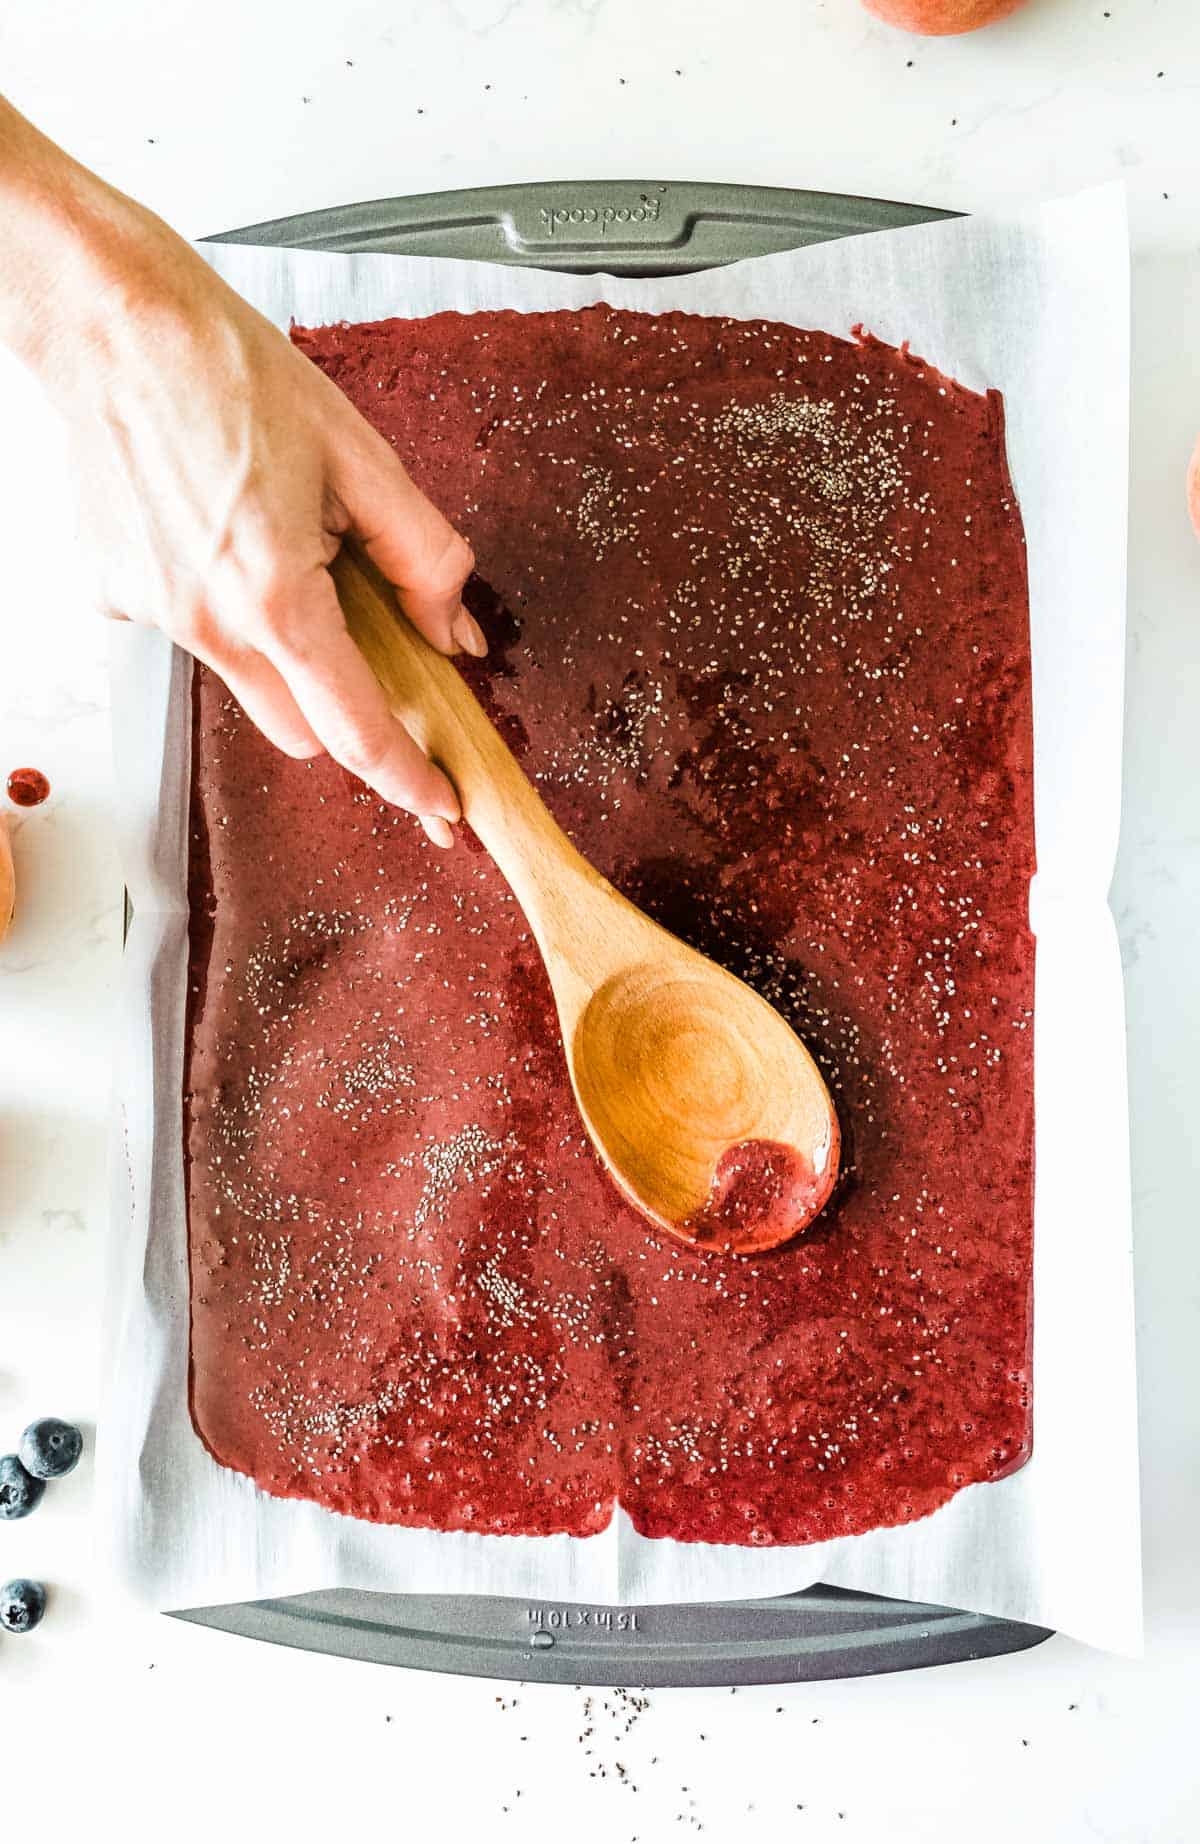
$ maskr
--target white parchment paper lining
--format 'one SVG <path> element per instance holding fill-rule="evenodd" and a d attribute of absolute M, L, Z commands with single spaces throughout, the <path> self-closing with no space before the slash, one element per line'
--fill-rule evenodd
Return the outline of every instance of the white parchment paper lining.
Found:
<path fill-rule="evenodd" d="M 123 627 L 114 634 L 115 734 L 126 874 L 135 914 L 126 954 L 105 1419 L 99 1473 L 117 1577 L 142 1598 L 170 1608 L 331 1587 L 483 1592 L 617 1604 L 765 1596 L 823 1581 L 1039 1622 L 1119 1650 L 1140 1644 L 1140 1574 L 1122 986 L 1115 934 L 1106 902 L 1118 834 L 1123 666 L 1128 394 L 1128 257 L 1123 194 L 1108 187 L 1003 220 L 974 219 L 865 236 L 671 281 L 576 278 L 452 261 L 203 246 L 211 264 L 280 326 L 506 307 L 529 311 L 607 301 L 619 307 L 772 318 L 845 336 L 855 323 L 914 350 L 972 388 L 998 387 L 1005 395 L 1010 461 L 1028 536 L 1035 705 L 1037 874 L 1030 902 L 1036 938 L 1035 1454 L 1023 1470 L 1001 1482 L 970 1487 L 925 1521 L 826 1545 L 765 1550 L 641 1540 L 622 1512 L 594 1539 L 489 1537 L 378 1527 L 301 1503 L 272 1499 L 210 1458 L 192 1431 L 187 1410 L 188 1290 L 180 1115 L 187 930 L 185 893 L 189 662 L 157 634 Z"/>

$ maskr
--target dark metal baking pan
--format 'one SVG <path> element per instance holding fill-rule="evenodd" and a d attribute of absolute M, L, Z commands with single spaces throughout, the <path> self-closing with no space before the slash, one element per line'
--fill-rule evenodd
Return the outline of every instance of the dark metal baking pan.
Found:
<path fill-rule="evenodd" d="M 606 1607 L 483 1596 L 430 1596 L 336 1590 L 177 1612 L 180 1619 L 275 1643 L 375 1662 L 525 1681 L 659 1686 L 763 1683 L 850 1677 L 986 1657 L 1030 1648 L 1050 1636 L 1047 1629 L 955 1610 L 819 1586 L 793 1595 L 743 1602 L 641 1607 Z M 667 182 L 548 182 L 396 198 L 317 211 L 224 233 L 210 240 L 349 252 L 381 252 L 491 260 L 561 270 L 640 276 L 685 272 L 845 236 L 943 219 L 957 215 L 920 206 L 785 189 Z"/>
<path fill-rule="evenodd" d="M 175 1617 L 276 1643 L 370 1661 L 477 1676 L 554 1683 L 667 1687 L 800 1681 L 884 1673 L 980 1658 L 1032 1647 L 1048 1636 L 1046 1630 L 964 1612 L 823 1587 L 798 1595 L 745 1602 L 628 1608 L 520 1601 L 501 1597 L 396 1595 L 341 1590 L 182 1612 Z"/>
<path fill-rule="evenodd" d="M 849 196 L 767 187 L 634 180 L 545 182 L 391 198 L 317 211 L 234 230 L 212 240 L 354 253 L 385 252 L 475 259 L 568 271 L 602 271 L 629 276 L 676 274 L 843 237 L 945 219 L 957 215 L 933 208 Z"/>

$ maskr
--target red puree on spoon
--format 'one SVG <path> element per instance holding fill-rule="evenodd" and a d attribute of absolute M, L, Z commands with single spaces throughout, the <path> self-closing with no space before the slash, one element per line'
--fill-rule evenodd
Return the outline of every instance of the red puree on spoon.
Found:
<path fill-rule="evenodd" d="M 826 1202 L 836 1178 L 837 1158 L 828 1160 L 820 1177 L 793 1148 L 771 1140 L 747 1139 L 728 1148 L 717 1165 L 710 1194 L 703 1207 L 679 1227 L 681 1233 L 700 1247 L 733 1249 L 740 1254 L 758 1252 L 777 1245 L 806 1229 Z"/>
<path fill-rule="evenodd" d="M 23 807 L 33 807 L 45 801 L 51 791 L 48 779 L 42 772 L 34 768 L 24 767 L 12 770 L 7 781 L 7 793 L 10 800 L 16 805 Z"/>

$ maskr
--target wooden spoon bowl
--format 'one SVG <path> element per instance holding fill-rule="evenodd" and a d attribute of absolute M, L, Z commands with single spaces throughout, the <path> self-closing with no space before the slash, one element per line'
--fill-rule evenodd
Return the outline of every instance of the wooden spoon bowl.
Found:
<path fill-rule="evenodd" d="M 805 1226 L 825 1203 L 837 1174 L 837 1123 L 823 1083 L 803 1044 L 770 1006 L 744 984 L 668 935 L 655 958 L 630 963 L 612 975 L 592 994 L 566 1046 L 572 1083 L 583 1119 L 619 1187 L 650 1219 L 686 1240 L 749 1252 L 788 1239 Z"/>
<path fill-rule="evenodd" d="M 430 647 L 397 612 L 393 592 L 362 554 L 346 546 L 332 568 L 348 628 L 379 678 L 398 717 L 455 783 L 466 819 L 503 871 L 529 922 L 551 982 L 572 1086 L 587 1132 L 617 1187 L 645 1217 L 685 1242 L 744 1254 L 768 1248 L 803 1231 L 826 1202 L 836 1181 L 839 1143 L 836 1115 L 826 1085 L 803 1043 L 773 1008 L 746 985 L 651 921 L 588 864 L 561 831 L 452 663 Z"/>

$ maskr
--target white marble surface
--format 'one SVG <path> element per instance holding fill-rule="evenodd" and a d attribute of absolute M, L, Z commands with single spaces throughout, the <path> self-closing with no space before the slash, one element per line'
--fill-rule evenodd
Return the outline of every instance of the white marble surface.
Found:
<path fill-rule="evenodd" d="M 1199 1639 L 1200 1156 L 1194 1047 L 1200 1039 L 1200 556 L 1182 511 L 1182 470 L 1200 422 L 1200 11 L 1191 0 L 1036 0 L 1007 24 L 963 41 L 912 41 L 870 22 L 853 0 L 361 0 L 348 6 L 63 0 L 53 7 L 9 6 L 0 17 L 0 83 L 71 149 L 194 235 L 338 200 L 507 179 L 657 175 L 809 185 L 980 208 L 1125 174 L 1134 206 L 1136 342 L 1126 809 L 1115 897 L 1128 978 L 1149 1638 L 1144 1660 L 1113 1660 L 1058 1639 L 1027 1656 L 906 1678 L 774 1691 L 655 1693 L 628 1736 L 597 1694 L 587 1757 L 581 1692 L 522 1689 L 414 1676 L 263 1648 L 107 1608 L 89 1554 L 89 1465 L 52 1492 L 33 1520 L 0 1529 L 0 1575 L 33 1572 L 53 1584 L 54 1606 L 38 1635 L 0 1643 L 7 1823 L 24 1802 L 39 1808 L 43 1835 L 123 1809 L 127 1836 L 279 1827 L 304 1840 L 366 1823 L 403 1831 L 656 1840 L 703 1823 L 706 1837 L 916 1841 L 1040 1839 L 1176 1844 L 1198 1831 L 1191 1662 Z M 25 379 L 0 366 L 0 771 L 32 759 L 55 783 L 52 803 L 18 822 L 23 916 L 0 957 L 0 1449 L 38 1412 L 94 1421 L 103 1234 L 108 1025 L 119 949 L 119 878 L 112 841 L 103 635 L 76 612 L 60 438 Z"/>

